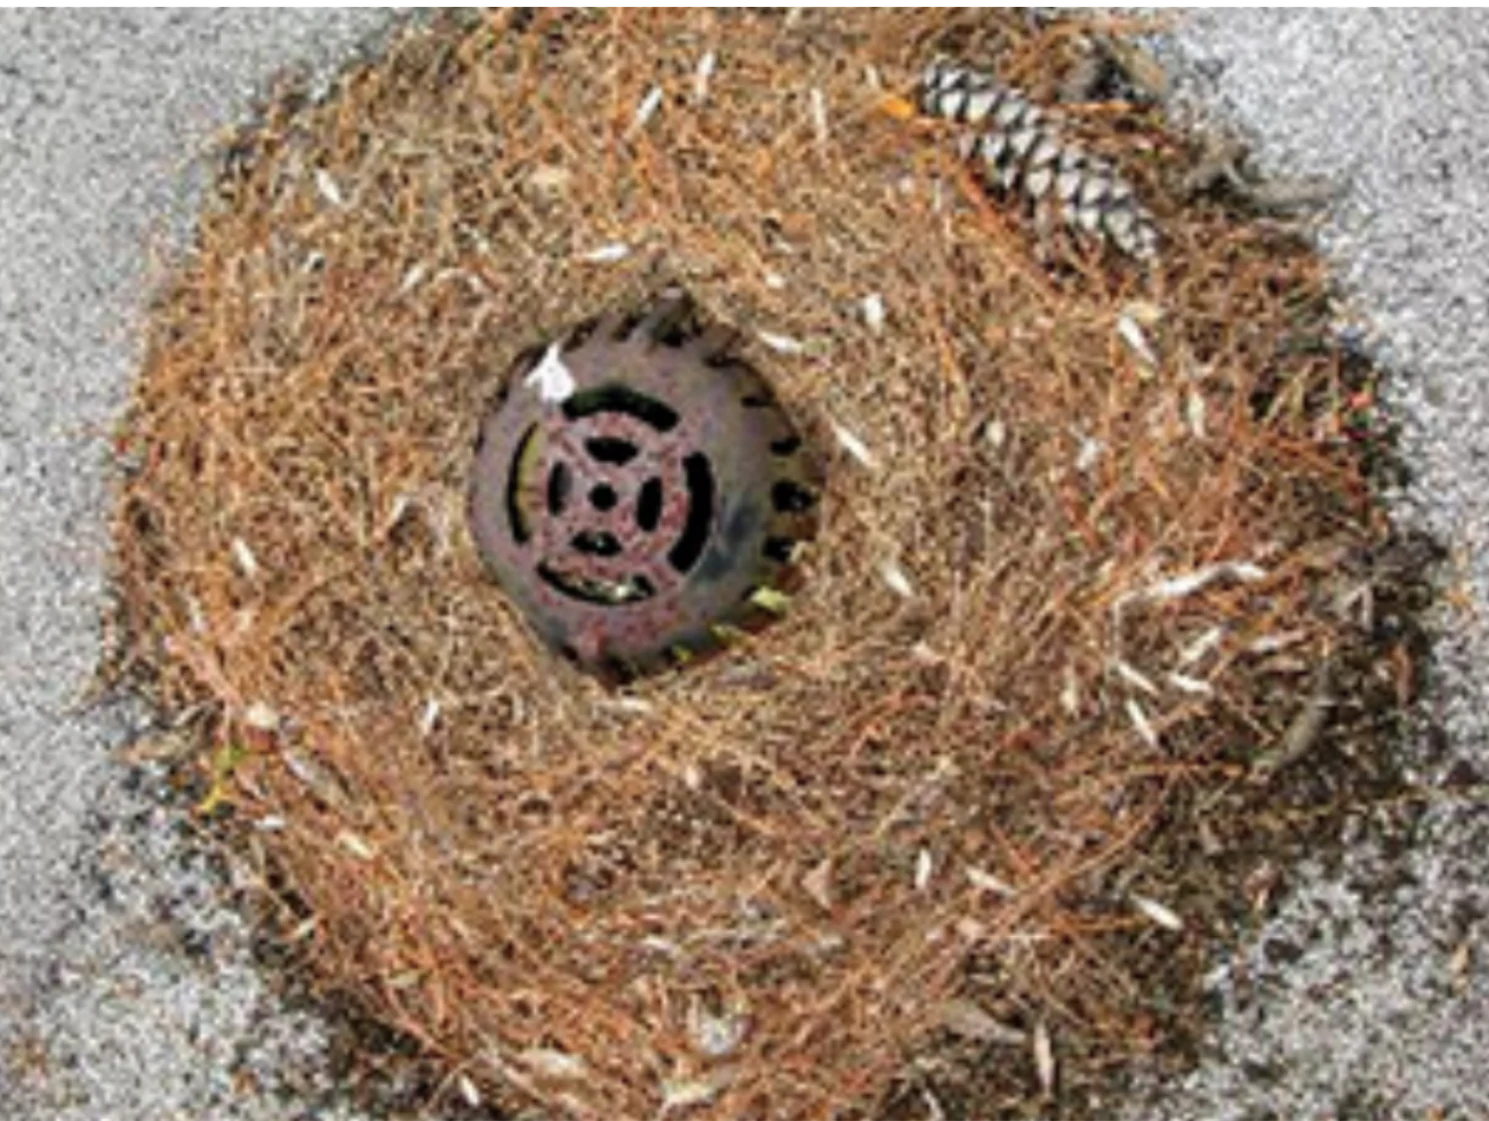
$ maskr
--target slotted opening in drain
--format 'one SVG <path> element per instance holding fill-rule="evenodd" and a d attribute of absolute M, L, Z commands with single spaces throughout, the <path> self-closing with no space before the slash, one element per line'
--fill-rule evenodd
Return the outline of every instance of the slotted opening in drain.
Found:
<path fill-rule="evenodd" d="M 668 555 L 668 561 L 677 572 L 686 573 L 696 564 L 707 541 L 713 520 L 715 497 L 715 485 L 713 473 L 708 458 L 699 452 L 687 457 L 683 463 L 686 484 L 689 494 L 689 503 L 687 519 L 682 533 Z"/>
<path fill-rule="evenodd" d="M 614 437 L 593 437 L 585 441 L 585 447 L 591 457 L 600 462 L 609 464 L 622 465 L 628 462 L 638 454 L 638 448 L 630 441 Z"/>
<path fill-rule="evenodd" d="M 676 411 L 655 398 L 639 392 L 623 384 L 613 382 L 574 393 L 563 402 L 562 409 L 568 419 L 577 420 L 604 412 L 619 412 L 640 420 L 660 432 L 669 432 L 678 425 L 679 417 Z"/>
<path fill-rule="evenodd" d="M 558 515 L 564 510 L 572 487 L 572 474 L 566 463 L 554 463 L 548 479 L 547 494 L 547 508 L 551 514 Z"/>
<path fill-rule="evenodd" d="M 638 498 L 636 514 L 638 527 L 649 533 L 657 530 L 662 512 L 664 495 L 662 482 L 658 477 L 649 478 L 643 485 Z"/>
<path fill-rule="evenodd" d="M 783 480 L 775 483 L 772 488 L 772 502 L 777 510 L 783 512 L 800 512 L 811 508 L 815 501 L 814 494 L 790 480 Z"/>
<path fill-rule="evenodd" d="M 650 599 L 656 594 L 654 584 L 644 574 L 633 574 L 622 580 L 608 580 L 571 573 L 541 561 L 537 567 L 538 576 L 553 589 L 573 599 L 599 606 L 618 606 Z"/>
<path fill-rule="evenodd" d="M 520 544 L 526 544 L 531 538 L 531 529 L 526 520 L 520 501 L 520 491 L 524 460 L 531 450 L 539 427 L 535 424 L 528 427 L 520 439 L 514 452 L 507 476 L 505 491 L 505 504 L 510 534 Z"/>
<path fill-rule="evenodd" d="M 620 541 L 615 535 L 605 531 L 592 531 L 586 530 L 574 536 L 570 543 L 575 550 L 588 555 L 603 557 L 611 557 L 619 555 L 624 549 Z"/>

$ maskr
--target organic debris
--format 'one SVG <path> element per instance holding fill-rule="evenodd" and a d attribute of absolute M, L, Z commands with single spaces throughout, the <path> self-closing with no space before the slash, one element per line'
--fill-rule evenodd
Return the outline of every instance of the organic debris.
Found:
<path fill-rule="evenodd" d="M 1329 727 L 1309 728 L 1308 765 L 1275 769 L 1274 784 L 1328 774 L 1332 721 L 1362 710 L 1373 654 L 1338 559 L 1368 554 L 1386 539 L 1350 410 L 1362 383 L 1334 344 L 1323 270 L 1302 243 L 1175 193 L 1187 150 L 1150 111 L 1065 107 L 1062 127 L 1133 186 L 1164 232 L 1164 254 L 1145 264 L 1072 243 L 1041 263 L 1032 222 L 971 180 L 941 123 L 900 112 L 929 58 L 977 45 L 1034 99 L 1056 86 L 1069 27 L 1004 13 L 797 11 L 505 13 L 409 33 L 314 106 L 287 90 L 239 140 L 191 255 L 154 310 L 137 397 L 118 440 L 123 470 L 116 524 L 121 666 L 170 714 L 195 709 L 200 805 L 259 866 L 311 978 L 418 1046 L 460 1097 L 595 1118 L 867 1116 L 893 1106 L 914 1068 L 913 1110 L 993 1117 L 1051 1096 L 1067 1107 L 1135 1060 L 1171 1061 L 1201 1021 L 1205 953 L 1244 893 L 1239 867 L 1289 799 L 1256 777 L 1314 699 L 1316 666 L 1332 663 Z M 762 605 L 786 618 L 713 660 L 611 692 L 548 652 L 482 570 L 463 512 L 479 421 L 517 356 L 600 309 L 630 307 L 672 283 L 743 333 L 745 355 L 837 463 L 799 592 Z"/>

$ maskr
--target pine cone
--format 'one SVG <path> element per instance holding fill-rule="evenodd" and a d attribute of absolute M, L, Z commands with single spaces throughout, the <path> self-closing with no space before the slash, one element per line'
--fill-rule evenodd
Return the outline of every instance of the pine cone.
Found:
<path fill-rule="evenodd" d="M 1056 119 L 1026 98 L 1021 92 L 985 74 L 940 59 L 929 66 L 921 78 L 920 101 L 923 112 L 984 129 L 979 135 L 968 134 L 959 142 L 963 156 L 975 160 L 988 187 L 999 192 L 1023 194 L 1040 213 L 1056 213 L 1070 228 L 1106 239 L 1124 253 L 1147 262 L 1157 257 L 1158 234 L 1152 215 L 1136 200 L 1131 186 L 1109 161 L 1085 151 L 1079 144 L 1062 138 Z"/>

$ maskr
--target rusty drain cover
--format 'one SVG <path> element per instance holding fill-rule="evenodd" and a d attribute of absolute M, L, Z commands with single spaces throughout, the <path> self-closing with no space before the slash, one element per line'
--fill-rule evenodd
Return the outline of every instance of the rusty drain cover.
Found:
<path fill-rule="evenodd" d="M 498 402 L 483 420 L 471 478 L 470 515 L 475 542 L 490 571 L 546 642 L 579 665 L 609 680 L 624 680 L 715 651 L 736 631 L 758 631 L 773 618 L 769 592 L 789 587 L 796 547 L 816 535 L 822 479 L 819 463 L 759 372 L 733 354 L 734 330 L 702 324 L 691 299 L 671 294 L 638 313 L 593 319 L 517 359 Z"/>

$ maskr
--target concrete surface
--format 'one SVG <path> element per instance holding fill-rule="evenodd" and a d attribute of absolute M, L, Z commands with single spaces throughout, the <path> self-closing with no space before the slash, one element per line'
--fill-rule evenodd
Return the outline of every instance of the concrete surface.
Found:
<path fill-rule="evenodd" d="M 176 822 L 111 757 L 128 733 L 132 713 L 80 706 L 98 644 L 106 433 L 126 396 L 152 252 L 178 242 L 193 208 L 194 154 L 288 63 L 327 68 L 388 24 L 386 13 L 321 11 L 204 13 L 0 12 L 0 796 L 0 1117 L 12 1121 L 279 1121 L 357 1116 L 334 1098 L 322 1025 L 276 1000 L 253 966 L 246 930 L 221 899 L 225 877 L 182 843 Z M 1252 131 L 1269 168 L 1339 176 L 1350 188 L 1322 239 L 1401 373 L 1396 384 L 1418 485 L 1401 499 L 1403 515 L 1433 528 L 1460 552 L 1464 588 L 1483 606 L 1489 583 L 1489 230 L 1489 18 L 1469 13 L 1205 12 L 1185 24 L 1173 48 L 1183 96 Z M 1149 1087 L 1123 1112 L 1133 1119 L 1489 1118 L 1488 815 L 1481 795 L 1432 798 L 1408 843 L 1365 822 L 1344 868 L 1302 869 L 1287 903 L 1254 948 L 1213 975 L 1225 1011 L 1211 1058 L 1179 1085 Z M 1410 769 L 1427 790 L 1489 771 L 1489 632 L 1482 610 L 1447 615 L 1442 686 L 1428 709 L 1448 741 L 1425 735 L 1407 748 Z"/>

